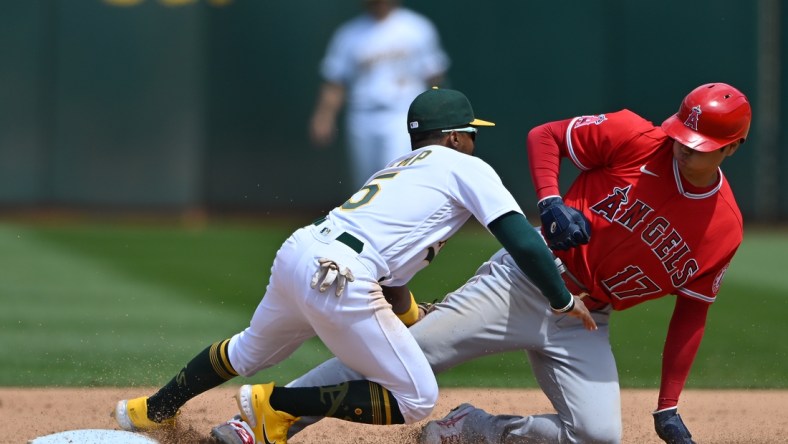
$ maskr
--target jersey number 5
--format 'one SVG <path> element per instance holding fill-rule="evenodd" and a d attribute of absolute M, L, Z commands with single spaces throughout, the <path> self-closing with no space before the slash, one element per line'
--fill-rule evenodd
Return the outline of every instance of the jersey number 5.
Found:
<path fill-rule="evenodd" d="M 370 183 L 363 187 L 340 206 L 341 209 L 346 210 L 354 210 L 369 203 L 380 190 L 381 188 L 377 182 L 381 180 L 394 178 L 399 172 L 390 173 L 382 174 L 373 178 Z"/>

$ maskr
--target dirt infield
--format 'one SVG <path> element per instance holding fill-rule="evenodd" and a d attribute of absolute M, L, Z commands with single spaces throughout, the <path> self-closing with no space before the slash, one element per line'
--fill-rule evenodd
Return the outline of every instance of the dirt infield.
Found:
<path fill-rule="evenodd" d="M 34 438 L 57 432 L 78 429 L 115 429 L 116 425 L 109 414 L 118 399 L 149 394 L 151 390 L 138 388 L 48 389 L 0 388 L 0 443 L 24 443 Z M 682 398 L 681 413 L 698 443 L 788 443 L 788 391 L 740 391 L 686 391 Z M 432 418 L 440 417 L 457 404 L 468 401 L 490 412 L 528 414 L 552 411 L 546 399 L 538 390 L 477 389 L 444 389 Z M 291 444 L 335 443 L 344 444 L 415 443 L 418 426 L 370 426 L 329 419 L 321 422 L 290 440 Z M 223 387 L 202 395 L 190 402 L 183 410 L 183 421 L 176 434 L 154 436 L 163 443 L 192 443 L 211 442 L 206 438 L 212 426 L 234 415 L 233 387 Z M 654 432 L 650 413 L 657 395 L 653 390 L 625 390 L 622 394 L 622 403 L 625 443 L 660 443 Z"/>

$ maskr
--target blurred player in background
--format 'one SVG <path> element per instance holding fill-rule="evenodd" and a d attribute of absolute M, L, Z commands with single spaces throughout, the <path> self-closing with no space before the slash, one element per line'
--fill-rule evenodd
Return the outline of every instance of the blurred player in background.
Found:
<path fill-rule="evenodd" d="M 357 189 L 364 185 L 368 178 L 392 159 L 408 152 L 411 146 L 408 134 L 403 124 L 411 101 L 421 92 L 434 85 L 440 85 L 449 64 L 449 59 L 441 47 L 438 34 L 433 24 L 425 17 L 411 10 L 399 6 L 399 0 L 362 0 L 365 12 L 342 25 L 333 35 L 321 65 L 321 74 L 324 79 L 310 125 L 310 134 L 313 145 L 324 148 L 333 142 L 336 131 L 338 114 L 342 106 L 346 104 L 346 125 L 348 156 L 351 168 L 350 187 Z"/>
<path fill-rule="evenodd" d="M 713 83 L 696 88 L 685 97 L 676 113 L 657 126 L 628 110 L 546 123 L 531 130 L 527 140 L 531 177 L 537 191 L 543 235 L 557 257 L 567 286 L 574 294 L 587 294 L 583 299 L 600 329 L 589 333 L 576 318 L 554 316 L 528 278 L 516 268 L 505 250 L 498 251 L 463 287 L 450 294 L 410 330 L 436 373 L 487 354 L 525 349 L 538 383 L 557 412 L 530 416 L 491 415 L 466 403 L 456 408 L 443 419 L 429 422 L 422 431 L 420 444 L 565 443 L 620 443 L 622 436 L 619 378 L 609 340 L 609 317 L 612 312 L 672 294 L 676 300 L 662 356 L 662 379 L 653 417 L 656 433 L 668 444 L 691 444 L 691 434 L 676 411 L 680 397 L 703 336 L 708 309 L 715 300 L 725 273 L 743 238 L 742 218 L 731 189 L 719 165 L 735 153 L 748 135 L 752 112 L 746 96 L 729 84 Z M 337 360 L 330 360 L 290 385 L 334 383 L 354 378 Z M 562 199 L 559 189 L 559 165 L 567 157 L 581 172 Z M 312 418 L 291 428 L 295 432 Z"/>

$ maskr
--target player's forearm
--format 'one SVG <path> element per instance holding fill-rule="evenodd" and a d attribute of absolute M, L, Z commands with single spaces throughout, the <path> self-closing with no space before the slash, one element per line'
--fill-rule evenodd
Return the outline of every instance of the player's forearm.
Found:
<path fill-rule="evenodd" d="M 545 297 L 549 300 L 551 307 L 558 309 L 566 307 L 573 298 L 566 288 L 556 267 L 552 253 L 548 249 L 544 241 L 523 215 L 515 212 L 510 212 L 491 222 L 488 227 L 521 269 L 528 277 L 542 292 Z"/>
<path fill-rule="evenodd" d="M 702 339 L 709 305 L 698 301 L 677 297 L 677 299 L 663 351 L 662 376 L 657 410 L 678 406 L 677 405 Z"/>
<path fill-rule="evenodd" d="M 411 326 L 420 320 L 423 316 L 413 295 L 409 290 L 407 286 L 392 287 L 382 286 L 383 293 L 385 298 L 392 306 L 392 310 L 397 317 L 407 326 Z"/>
<path fill-rule="evenodd" d="M 315 112 L 315 115 L 325 118 L 333 118 L 339 111 L 344 101 L 344 97 L 345 93 L 342 85 L 335 83 L 327 82 L 322 85 L 318 102 Z"/>
<path fill-rule="evenodd" d="M 339 110 L 344 100 L 344 89 L 341 85 L 332 83 L 324 83 L 314 112 L 310 124 L 310 137 L 313 143 L 318 147 L 324 147 L 329 145 L 333 140 L 336 130 L 336 121 Z"/>
<path fill-rule="evenodd" d="M 405 313 L 411 308 L 411 294 L 407 286 L 390 287 L 382 286 L 383 293 L 385 298 L 392 306 L 392 311 L 398 315 Z"/>
<path fill-rule="evenodd" d="M 565 127 L 559 122 L 551 122 L 533 128 L 528 135 L 526 145 L 528 154 L 531 177 L 539 200 L 550 195 L 560 195 L 559 178 L 561 155 L 561 147 L 565 138 Z"/>

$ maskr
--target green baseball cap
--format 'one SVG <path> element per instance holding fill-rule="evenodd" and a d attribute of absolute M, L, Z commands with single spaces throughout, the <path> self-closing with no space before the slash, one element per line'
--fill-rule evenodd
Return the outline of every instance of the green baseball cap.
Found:
<path fill-rule="evenodd" d="M 459 128 L 469 126 L 495 126 L 492 122 L 476 119 L 470 103 L 464 94 L 455 90 L 434 87 L 417 96 L 410 105 L 407 116 L 408 128 L 408 133 L 419 133 L 441 129 Z"/>

